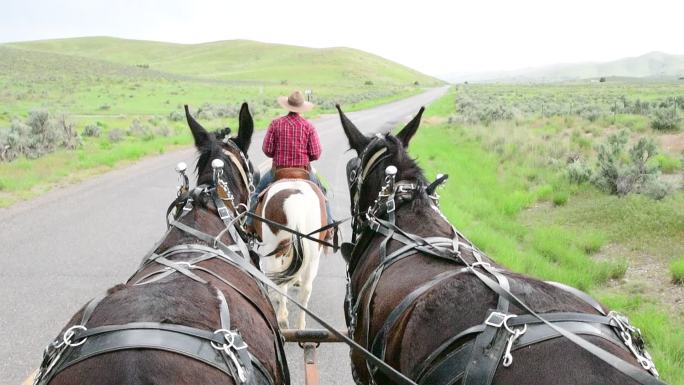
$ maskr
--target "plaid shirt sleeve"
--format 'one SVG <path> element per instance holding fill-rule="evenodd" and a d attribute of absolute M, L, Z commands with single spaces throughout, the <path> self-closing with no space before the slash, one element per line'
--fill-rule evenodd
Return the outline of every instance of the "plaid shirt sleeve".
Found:
<path fill-rule="evenodd" d="M 309 161 L 313 161 L 319 159 L 322 151 L 318 135 L 316 130 L 314 126 L 309 123 L 309 133 L 307 145 L 307 150 Z"/>
<path fill-rule="evenodd" d="M 265 155 L 270 158 L 273 158 L 275 154 L 275 141 L 274 126 L 272 121 L 269 126 L 263 142 L 262 149 Z"/>

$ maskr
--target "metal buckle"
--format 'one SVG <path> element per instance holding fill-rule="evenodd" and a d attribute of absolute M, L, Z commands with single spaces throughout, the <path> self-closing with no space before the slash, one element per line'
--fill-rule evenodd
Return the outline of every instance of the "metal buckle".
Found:
<path fill-rule="evenodd" d="M 225 219 L 230 217 L 230 213 L 227 207 L 219 207 L 217 210 L 218 213 L 221 219 Z"/>
<path fill-rule="evenodd" d="M 503 313 L 499 312 L 492 312 L 488 317 L 485 322 L 486 325 L 494 327 L 499 328 L 503 325 L 507 318 L 507 315 Z"/>
<path fill-rule="evenodd" d="M 393 199 L 391 199 L 387 201 L 386 205 L 388 214 L 394 212 L 396 207 L 395 202 Z"/>

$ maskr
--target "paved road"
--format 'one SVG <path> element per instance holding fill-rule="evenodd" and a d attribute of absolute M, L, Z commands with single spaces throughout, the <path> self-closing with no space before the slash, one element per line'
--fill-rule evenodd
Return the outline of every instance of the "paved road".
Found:
<path fill-rule="evenodd" d="M 173 169 L 179 160 L 194 165 L 194 149 L 187 149 L 144 160 L 124 169 L 113 171 L 80 184 L 64 188 L 0 211 L 0 384 L 19 385 L 40 362 L 43 347 L 84 303 L 95 295 L 124 280 L 134 271 L 142 257 L 165 231 L 163 214 L 168 204 L 175 196 L 176 176 Z M 344 173 L 346 161 L 352 156 L 336 114 L 315 120 L 324 151 L 315 167 L 329 179 L 334 215 L 339 218 L 349 215 L 348 193 Z M 311 308 L 339 327 L 344 328 L 343 303 L 345 280 L 345 265 L 340 255 L 323 257 L 310 304 Z M 446 88 L 438 88 L 404 100 L 348 115 L 360 129 L 371 131 L 387 130 L 410 118 L 419 108 L 445 93 Z M 322 384 L 353 384 L 349 370 L 348 348 L 339 344 L 322 345 L 318 352 Z M 292 376 L 292 384 L 302 384 L 302 352 L 295 344 L 288 344 L 288 360 Z M 250 156 L 258 162 L 265 159 L 259 148 L 264 132 L 258 132 L 254 137 Z M 292 309 L 290 321 L 295 319 L 296 311 Z"/>

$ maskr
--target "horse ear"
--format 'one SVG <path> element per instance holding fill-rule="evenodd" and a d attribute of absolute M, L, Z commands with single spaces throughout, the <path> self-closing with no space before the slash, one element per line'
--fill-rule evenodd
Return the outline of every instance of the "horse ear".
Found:
<path fill-rule="evenodd" d="M 416 132 L 419 127 L 421 118 L 424 111 L 426 107 L 421 107 L 417 115 L 395 136 L 403 143 L 404 148 L 408 147 L 410 141 Z"/>
<path fill-rule="evenodd" d="M 343 112 L 339 104 L 336 104 L 336 107 L 339 113 L 342 126 L 350 144 L 351 148 L 355 150 L 359 155 L 369 143 L 371 140 L 361 133 L 358 129 L 347 117 Z"/>
<path fill-rule="evenodd" d="M 238 135 L 235 141 L 237 146 L 246 154 L 251 144 L 251 140 L 254 129 L 254 124 L 252 116 L 249 110 L 248 104 L 246 102 L 242 104 L 241 109 L 239 115 L 239 126 Z"/>
<path fill-rule="evenodd" d="M 195 142 L 195 146 L 199 149 L 208 143 L 210 139 L 208 132 L 194 119 L 189 111 L 188 105 L 184 106 L 187 121 L 192 133 Z"/>

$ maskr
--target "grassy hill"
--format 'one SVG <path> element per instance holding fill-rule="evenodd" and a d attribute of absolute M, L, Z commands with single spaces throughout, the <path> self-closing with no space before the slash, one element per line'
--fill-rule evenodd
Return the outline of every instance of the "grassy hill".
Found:
<path fill-rule="evenodd" d="M 183 105 L 188 104 L 208 128 L 234 127 L 239 104 L 247 100 L 254 115 L 257 129 L 263 129 L 273 117 L 284 112 L 275 102 L 277 95 L 287 95 L 294 89 L 312 89 L 311 100 L 318 106 L 306 116 L 333 112 L 335 103 L 343 104 L 349 110 L 365 108 L 416 94 L 426 86 L 441 84 L 439 80 L 371 54 L 347 48 L 316 49 L 245 41 L 228 41 L 190 45 L 118 39 L 106 37 L 93 37 L 4 44 L 0 44 L 0 207 L 47 191 L 56 184 L 78 180 L 121 163 L 192 142 L 183 118 Z M 70 141 L 54 146 L 48 138 L 62 136 L 68 130 Z M 49 124 L 42 124 L 41 116 L 48 116 Z"/>
<path fill-rule="evenodd" d="M 512 82 L 548 82 L 567 81 L 605 77 L 635 78 L 644 79 L 677 79 L 684 76 L 684 55 L 672 55 L 660 52 L 651 52 L 640 56 L 624 58 L 607 62 L 598 62 L 563 64 L 511 71 L 486 73 L 463 76 L 447 76 L 446 78 L 452 81 L 489 81 Z"/>
<path fill-rule="evenodd" d="M 6 44 L 11 47 L 43 52 L 64 54 L 128 65 L 146 65 L 151 69 L 174 74 L 205 78 L 229 80 L 306 82 L 314 84 L 340 83 L 345 85 L 353 81 L 360 85 L 369 80 L 375 84 L 410 84 L 416 81 L 430 86 L 440 82 L 436 79 L 375 55 L 349 48 L 329 48 L 319 49 L 242 40 L 223 41 L 198 44 L 180 44 L 122 39 L 107 37 L 87 37 Z"/>

